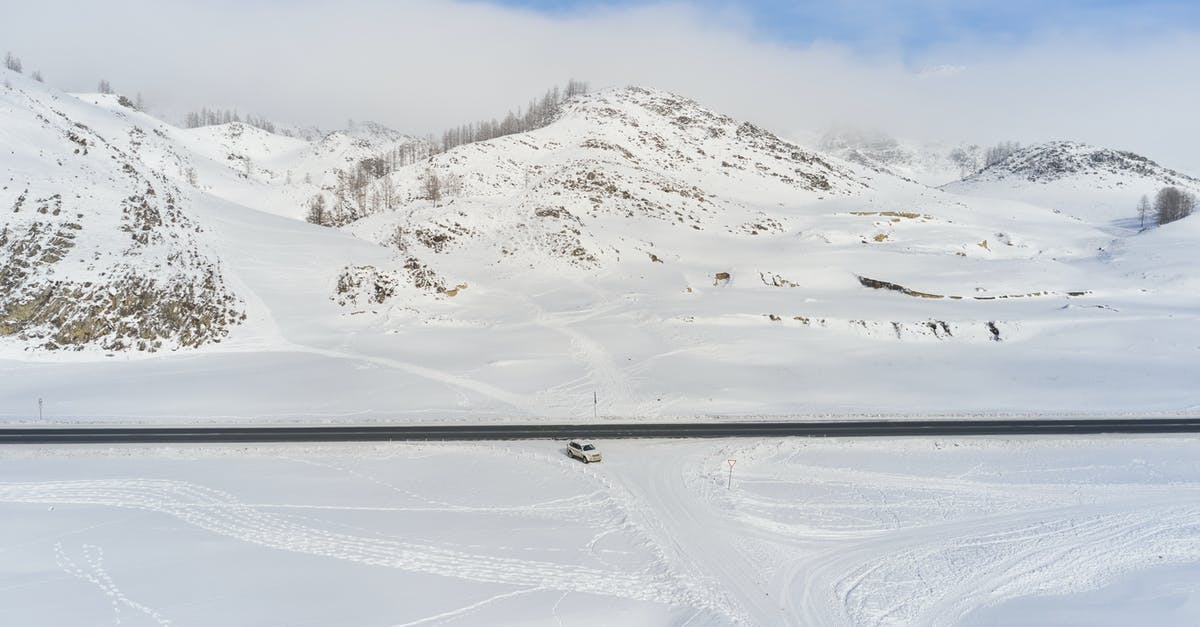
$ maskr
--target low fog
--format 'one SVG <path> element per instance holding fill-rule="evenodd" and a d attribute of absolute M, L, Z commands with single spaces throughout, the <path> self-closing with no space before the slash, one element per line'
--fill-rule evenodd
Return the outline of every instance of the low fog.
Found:
<path fill-rule="evenodd" d="M 102 3 L 46 2 L 7 7 L 0 25 L 0 49 L 11 50 L 58 88 L 90 92 L 103 77 L 120 93 L 142 93 L 151 111 L 175 116 L 202 106 L 233 107 L 289 124 L 341 127 L 349 120 L 374 120 L 413 134 L 439 133 L 442 128 L 504 113 L 572 77 L 588 81 L 594 89 L 635 84 L 678 92 L 717 110 L 754 121 L 788 137 L 805 139 L 835 124 L 877 129 L 908 138 L 980 142 L 1074 139 L 1139 152 L 1175 168 L 1200 174 L 1200 155 L 1191 144 L 1200 134 L 1195 77 L 1200 74 L 1200 35 L 1183 29 L 1143 28 L 1120 37 L 1108 29 L 1045 29 L 1014 41 L 973 41 L 967 36 L 913 52 L 886 44 L 852 47 L 831 42 L 790 43 L 763 34 L 738 10 L 678 4 L 600 7 L 550 15 L 483 3 L 361 0 L 331 4 L 269 0 L 186 2 L 167 0 L 116 0 Z"/>

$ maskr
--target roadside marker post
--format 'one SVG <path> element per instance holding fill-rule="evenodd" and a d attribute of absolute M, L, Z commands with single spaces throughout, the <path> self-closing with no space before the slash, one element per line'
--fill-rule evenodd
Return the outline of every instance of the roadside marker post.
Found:
<path fill-rule="evenodd" d="M 732 481 L 732 476 L 733 468 L 736 463 L 737 459 L 728 459 L 727 462 L 729 466 L 729 477 L 728 482 L 727 489 L 731 489 Z"/>

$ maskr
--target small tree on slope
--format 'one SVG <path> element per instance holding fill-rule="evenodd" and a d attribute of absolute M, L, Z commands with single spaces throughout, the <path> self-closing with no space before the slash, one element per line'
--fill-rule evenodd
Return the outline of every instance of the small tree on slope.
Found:
<path fill-rule="evenodd" d="M 1147 195 L 1143 195 L 1140 200 L 1138 206 L 1138 212 L 1140 220 L 1140 230 L 1145 230 L 1146 226 L 1146 219 L 1152 209 Z"/>

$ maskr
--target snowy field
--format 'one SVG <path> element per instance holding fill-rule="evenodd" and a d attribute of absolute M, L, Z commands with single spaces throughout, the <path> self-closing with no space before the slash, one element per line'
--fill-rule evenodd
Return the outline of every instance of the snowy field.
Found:
<path fill-rule="evenodd" d="M 561 443 L 63 447 L 0 447 L 0 625 L 702 625 L 1197 624 L 1200 620 L 1200 437 L 995 439 L 823 439 L 600 442 L 606 461 L 586 466 L 566 458 Z M 737 459 L 729 488 L 727 459 Z"/>

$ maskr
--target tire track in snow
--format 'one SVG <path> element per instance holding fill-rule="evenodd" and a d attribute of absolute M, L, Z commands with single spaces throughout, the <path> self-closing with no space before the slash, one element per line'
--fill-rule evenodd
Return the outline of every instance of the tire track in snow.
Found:
<path fill-rule="evenodd" d="M 685 476 L 693 473 L 694 469 L 679 465 L 677 460 L 667 456 L 658 456 L 651 444 L 644 452 L 649 464 L 638 468 L 638 474 L 614 473 L 613 480 L 619 488 L 627 510 L 636 516 L 635 524 L 659 546 L 660 559 L 674 570 L 688 574 L 688 578 L 710 602 L 710 607 L 732 623 L 755 625 L 775 624 L 780 618 L 778 609 L 770 598 L 763 594 L 745 555 L 735 543 L 742 529 L 732 528 L 704 503 L 697 500 L 688 488 Z"/>
<path fill-rule="evenodd" d="M 929 476 L 802 464 L 759 445 L 731 455 L 748 460 L 741 483 L 749 489 L 715 496 L 715 503 L 756 537 L 775 538 L 783 567 L 771 583 L 786 600 L 788 620 L 798 624 L 845 625 L 952 625 L 981 607 L 1022 596 L 1069 593 L 1097 588 L 1130 571 L 1162 564 L 1200 561 L 1200 483 L 1147 484 L 1020 483 L 972 482 L 959 477 Z M 1054 468 L 1040 468 L 1042 473 L 1060 472 Z"/>
<path fill-rule="evenodd" d="M 533 415 L 553 415 L 546 407 L 535 402 L 528 396 L 511 392 L 490 384 L 463 376 L 410 363 L 395 359 L 359 353 L 347 353 L 335 350 L 294 344 L 289 347 L 296 352 L 310 353 L 343 360 L 366 362 L 405 372 L 420 377 L 470 391 L 503 403 L 519 411 Z"/>
<path fill-rule="evenodd" d="M 1124 572 L 1169 561 L 1192 561 L 1200 559 L 1200 510 L 1193 507 L 1177 508 L 1177 502 L 1145 501 L 1135 514 L 1127 510 L 1131 503 L 1122 503 L 1118 511 L 1097 513 L 1089 508 L 1070 508 L 1065 511 L 1025 512 L 1006 521 L 985 521 L 964 525 L 936 526 L 919 530 L 914 536 L 883 539 L 842 553 L 809 585 L 833 589 L 849 623 L 864 625 L 912 624 L 949 625 L 959 621 L 973 610 L 1011 598 L 1033 594 L 1065 593 L 1096 588 Z M 1075 512 L 1082 520 L 1070 517 Z"/>
<path fill-rule="evenodd" d="M 258 546 L 390 568 L 490 583 L 601 595 L 673 605 L 705 607 L 705 600 L 693 596 L 684 582 L 654 567 L 632 570 L 599 569 L 590 566 L 498 557 L 385 538 L 362 537 L 298 524 L 286 517 L 262 511 L 242 503 L 228 493 L 190 483 L 166 480 L 96 480 L 0 484 L 0 502 L 93 505 L 135 509 L 169 515 L 199 528 Z"/>
<path fill-rule="evenodd" d="M 413 627 L 430 623 L 436 621 L 444 621 L 461 617 L 478 611 L 487 605 L 497 601 L 520 596 L 542 590 L 538 588 L 529 588 L 496 595 L 466 606 L 394 626 L 395 627 Z"/>
<path fill-rule="evenodd" d="M 320 509 L 353 509 L 383 511 L 416 511 L 469 513 L 476 512 L 535 515 L 560 520 L 568 513 L 570 519 L 583 521 L 596 520 L 595 511 L 605 511 L 608 500 L 600 490 L 587 494 L 577 494 L 560 498 L 519 505 L 491 506 L 477 506 L 452 503 L 424 496 L 391 483 L 365 471 L 347 466 L 295 457 L 281 456 L 280 458 L 295 463 L 332 470 L 352 476 L 426 505 L 421 507 L 371 507 L 349 508 L 332 506 L 292 505 L 274 505 L 280 507 Z"/>
<path fill-rule="evenodd" d="M 577 415 L 591 415 L 590 403 L 586 403 L 587 391 L 596 391 L 610 409 L 625 414 L 638 415 L 654 409 L 652 403 L 642 402 L 629 407 L 635 382 L 617 362 L 603 344 L 572 326 L 596 318 L 611 318 L 619 315 L 622 308 L 619 304 L 566 312 L 549 312 L 527 297 L 524 302 L 531 312 L 535 324 L 564 337 L 570 342 L 572 356 L 588 370 L 588 379 L 577 379 L 560 384 L 546 392 L 558 392 L 553 400 Z M 603 294 L 595 291 L 594 295 L 600 302 L 606 298 Z"/>

